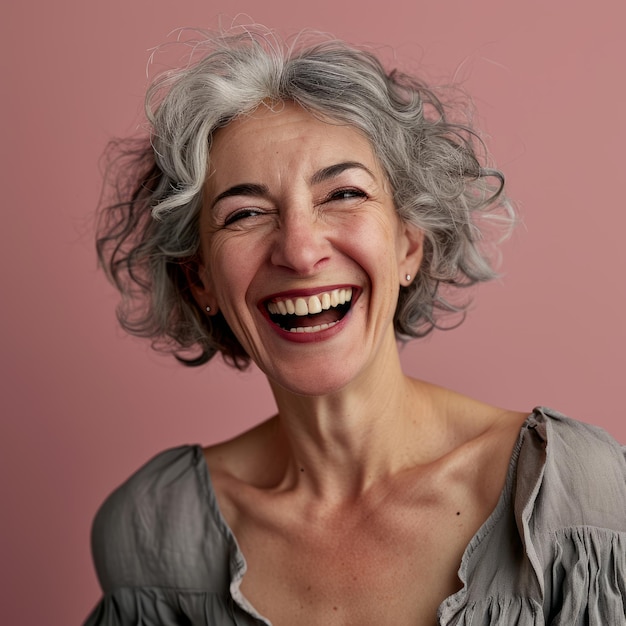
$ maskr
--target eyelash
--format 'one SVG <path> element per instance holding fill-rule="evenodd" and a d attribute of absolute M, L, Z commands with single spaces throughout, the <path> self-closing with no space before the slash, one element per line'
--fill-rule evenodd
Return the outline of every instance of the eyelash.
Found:
<path fill-rule="evenodd" d="M 369 196 L 365 192 L 357 188 L 343 188 L 334 191 L 329 194 L 323 202 L 330 202 L 338 200 L 349 200 L 353 198 L 366 198 Z M 225 227 L 229 226 L 247 217 L 256 217 L 267 213 L 257 208 L 248 208 L 236 212 L 230 215 L 225 219 L 224 224 Z"/>
<path fill-rule="evenodd" d="M 357 188 L 342 188 L 334 191 L 328 196 L 326 201 L 339 200 L 347 200 L 355 197 L 362 198 L 367 198 L 368 196 L 365 192 Z"/>
<path fill-rule="evenodd" d="M 228 226 L 238 221 L 247 217 L 256 217 L 263 214 L 262 210 L 255 208 L 251 208 L 238 211 L 230 215 L 226 218 L 224 222 L 224 226 Z"/>

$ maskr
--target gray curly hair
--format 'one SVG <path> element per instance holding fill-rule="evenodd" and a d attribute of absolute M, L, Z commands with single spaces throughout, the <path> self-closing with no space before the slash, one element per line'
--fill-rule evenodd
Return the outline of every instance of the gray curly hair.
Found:
<path fill-rule="evenodd" d="M 507 234 L 515 221 L 513 211 L 503 194 L 504 176 L 497 170 L 481 165 L 487 156 L 482 141 L 466 122 L 459 123 L 439 98 L 421 82 L 396 70 L 388 72 L 374 54 L 328 38 L 310 45 L 301 36 L 290 46 L 264 29 L 247 29 L 237 34 L 207 35 L 194 42 L 194 61 L 183 68 L 158 75 L 146 95 L 146 110 L 150 137 L 111 143 L 105 190 L 111 184 L 116 198 L 102 203 L 97 238 L 99 261 L 124 297 L 117 313 L 121 324 L 130 333 L 152 339 L 154 348 L 170 351 L 186 365 L 202 365 L 220 351 L 228 363 L 242 369 L 250 359 L 220 313 L 209 317 L 196 303 L 188 286 L 199 256 L 199 219 L 213 133 L 239 116 L 251 112 L 264 101 L 293 101 L 312 113 L 359 129 L 369 140 L 388 177 L 399 216 L 424 231 L 424 258 L 417 276 L 409 286 L 401 287 L 394 319 L 396 334 L 401 339 L 423 336 L 440 325 L 441 314 L 457 313 L 462 320 L 469 301 L 451 298 L 454 287 L 466 287 L 495 277 L 493 250 L 487 246 L 495 241 L 492 225 Z"/>

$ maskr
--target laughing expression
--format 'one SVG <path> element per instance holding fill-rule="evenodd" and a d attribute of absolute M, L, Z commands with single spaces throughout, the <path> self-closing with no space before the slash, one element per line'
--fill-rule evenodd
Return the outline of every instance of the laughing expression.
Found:
<path fill-rule="evenodd" d="M 383 366 L 388 350 L 395 347 L 393 320 L 400 283 L 406 273 L 415 274 L 421 259 L 421 232 L 398 219 L 386 177 L 366 137 L 352 126 L 324 122 L 294 104 L 287 103 L 275 110 L 262 105 L 251 115 L 237 119 L 215 133 L 210 153 L 210 164 L 200 222 L 201 244 L 200 284 L 191 287 L 200 305 L 219 309 L 248 354 L 273 382 L 302 395 L 330 393 Z"/>

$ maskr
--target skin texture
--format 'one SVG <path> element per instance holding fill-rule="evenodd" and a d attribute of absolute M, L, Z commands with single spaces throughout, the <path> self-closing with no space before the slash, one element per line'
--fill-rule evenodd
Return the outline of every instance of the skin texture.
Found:
<path fill-rule="evenodd" d="M 248 353 L 273 382 L 295 393 L 320 395 L 342 387 L 359 376 L 366 374 L 376 356 L 376 370 L 382 370 L 381 355 L 395 353 L 395 340 L 390 327 L 400 284 L 407 273 L 414 275 L 421 261 L 421 232 L 401 223 L 395 212 L 386 179 L 365 138 L 351 127 L 326 124 L 292 105 L 276 113 L 262 106 L 251 118 L 237 121 L 216 135 L 211 153 L 212 165 L 204 196 L 210 209 L 202 213 L 203 257 L 206 261 L 201 276 L 206 287 L 206 299 L 219 307 Z M 258 308 L 271 293 L 323 291 L 334 285 L 350 285 L 361 292 L 343 332 L 306 348 L 278 337 Z M 234 186 L 245 184 L 263 185 L 268 192 L 227 197 L 215 203 L 215 198 Z M 344 163 L 360 164 L 321 181 L 310 180 L 326 168 Z M 311 368 L 319 373 L 315 381 L 311 381 Z M 225 222 L 237 215 L 241 218 L 225 226 Z M 328 368 L 332 360 L 341 367 Z M 318 376 L 326 371 L 325 382 Z"/>
<path fill-rule="evenodd" d="M 334 625 L 435 624 L 438 604 L 460 586 L 456 575 L 465 546 L 496 505 L 505 477 L 510 455 L 525 415 L 495 408 L 403 375 L 392 325 L 399 287 L 418 272 L 422 253 L 422 232 L 397 218 L 387 180 L 367 139 L 354 128 L 318 119 L 296 105 L 287 103 L 272 108 L 262 105 L 250 116 L 234 121 L 214 135 L 201 221 L 201 257 L 197 277 L 189 283 L 200 306 L 220 310 L 248 353 L 267 376 L 278 405 L 278 414 L 247 433 L 205 451 L 221 510 L 236 537 L 249 566 L 241 587 L 245 597 L 276 626 L 324 624 Z M 331 328 L 305 336 L 282 331 L 267 315 L 267 300 L 310 296 L 339 286 L 352 288 L 354 295 L 348 313 Z M 292 324 L 313 325 L 305 316 Z"/>

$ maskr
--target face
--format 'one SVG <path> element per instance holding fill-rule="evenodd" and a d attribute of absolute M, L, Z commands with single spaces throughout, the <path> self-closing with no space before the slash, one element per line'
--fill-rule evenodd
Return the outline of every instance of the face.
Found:
<path fill-rule="evenodd" d="M 400 284 L 407 273 L 415 275 L 421 259 L 421 233 L 398 218 L 386 178 L 367 139 L 353 127 L 321 121 L 292 103 L 273 111 L 262 105 L 252 116 L 240 118 L 215 134 L 210 154 L 210 166 L 200 221 L 201 243 L 200 283 L 192 287 L 199 305 L 220 310 L 241 344 L 274 385 L 305 395 L 332 393 L 383 366 L 389 350 L 396 350 L 393 319 Z"/>

